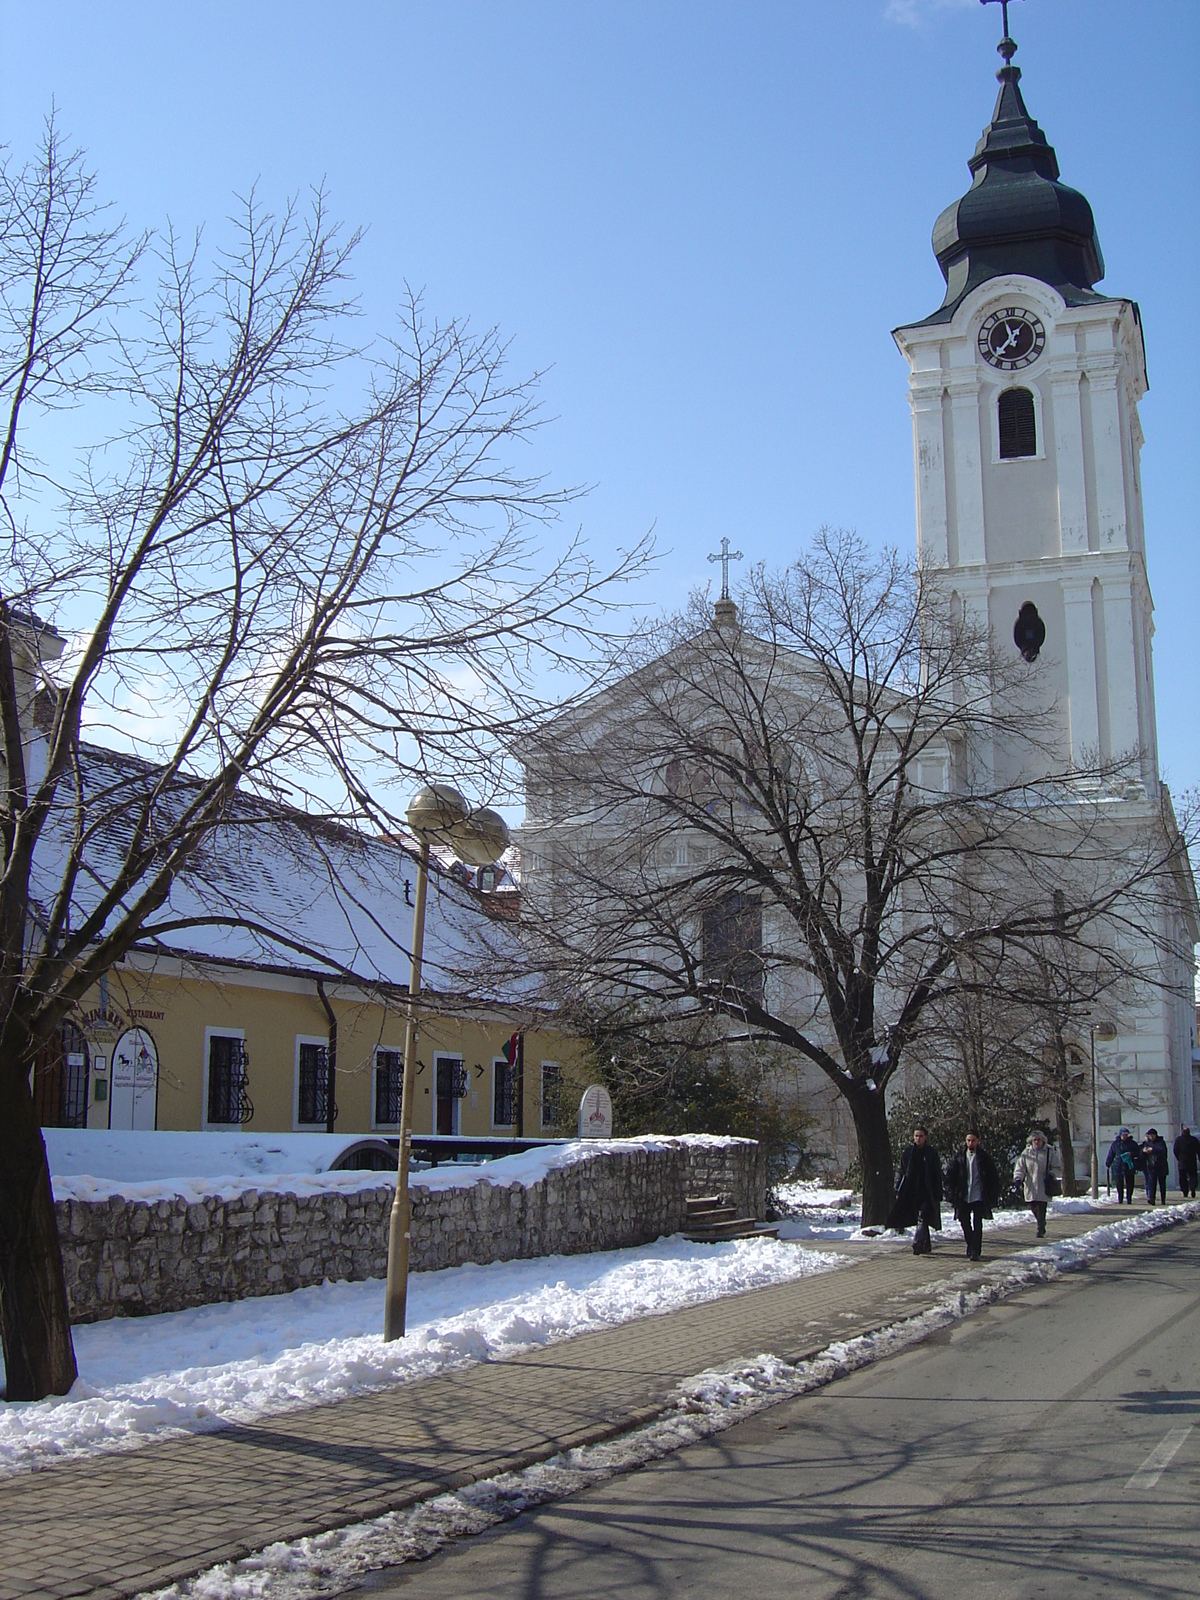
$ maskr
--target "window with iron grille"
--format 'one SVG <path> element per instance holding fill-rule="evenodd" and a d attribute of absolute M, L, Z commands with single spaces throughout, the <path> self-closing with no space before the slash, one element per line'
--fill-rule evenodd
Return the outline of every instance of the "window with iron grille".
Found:
<path fill-rule="evenodd" d="M 375 1126 L 399 1125 L 400 1119 L 403 1072 L 403 1056 L 401 1052 L 381 1049 L 376 1052 L 375 1083 Z"/>
<path fill-rule="evenodd" d="M 761 1005 L 764 989 L 764 979 L 761 904 L 750 896 L 736 892 L 725 895 L 719 903 L 704 912 L 702 927 L 704 981 L 728 990 L 733 990 L 746 1001 Z"/>
<path fill-rule="evenodd" d="M 1010 459 L 1037 456 L 1036 412 L 1033 394 L 1027 388 L 1005 389 L 1000 395 L 998 403 L 999 429 L 999 451 L 1001 459 Z"/>
<path fill-rule="evenodd" d="M 543 1062 L 541 1068 L 541 1126 L 545 1128 L 554 1126 L 560 1121 L 561 1101 L 561 1070 L 559 1064 L 552 1062 Z"/>
<path fill-rule="evenodd" d="M 328 1050 L 325 1044 L 303 1041 L 299 1045 L 297 1121 L 302 1124 L 326 1125 L 328 1120 Z"/>
<path fill-rule="evenodd" d="M 500 1127 L 512 1126 L 515 1121 L 515 1070 L 504 1058 L 497 1058 L 493 1064 L 493 1125 Z"/>
<path fill-rule="evenodd" d="M 39 1052 L 34 1068 L 33 1087 L 35 1109 L 41 1126 L 75 1128 L 86 1128 L 89 1091 L 89 1054 L 86 1039 L 78 1027 L 68 1019 Z"/>
<path fill-rule="evenodd" d="M 243 1039 L 235 1035 L 212 1033 L 209 1037 L 207 1120 L 209 1124 L 239 1125 L 249 1121 L 253 1115 L 253 1107 L 248 1095 L 248 1058 Z"/>

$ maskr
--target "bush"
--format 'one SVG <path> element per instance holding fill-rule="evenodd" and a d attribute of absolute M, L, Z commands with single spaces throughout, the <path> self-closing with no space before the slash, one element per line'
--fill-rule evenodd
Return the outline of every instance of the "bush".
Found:
<path fill-rule="evenodd" d="M 816 1120 L 799 1105 L 777 1051 L 754 1046 L 733 1049 L 719 1036 L 704 1035 L 684 1041 L 664 1038 L 652 1025 L 623 1015 L 619 1029 L 595 1027 L 592 1035 L 594 1068 L 612 1097 L 614 1135 L 707 1133 L 757 1139 L 766 1152 L 769 1185 L 804 1174 L 808 1135 Z"/>
<path fill-rule="evenodd" d="M 1029 1133 L 1036 1127 L 1052 1139 L 1050 1125 L 1038 1116 L 1039 1097 L 1037 1088 L 1016 1071 L 989 1083 L 984 1090 L 973 1090 L 963 1077 L 929 1081 L 896 1098 L 889 1113 L 889 1130 L 895 1159 L 910 1143 L 913 1126 L 924 1126 L 944 1162 L 963 1141 L 970 1126 L 977 1128 L 983 1146 L 997 1163 L 1003 1192 L 1007 1192 L 1013 1164 L 1025 1146 Z"/>

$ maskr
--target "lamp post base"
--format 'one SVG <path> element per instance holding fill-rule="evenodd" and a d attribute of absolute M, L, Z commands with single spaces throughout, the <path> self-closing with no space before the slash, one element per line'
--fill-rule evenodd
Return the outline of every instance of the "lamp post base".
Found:
<path fill-rule="evenodd" d="M 385 1294 L 384 1338 L 387 1343 L 403 1337 L 406 1330 L 406 1310 L 410 1228 L 409 1206 L 406 1194 L 402 1197 L 399 1187 L 390 1212 L 389 1223 L 388 1271 Z"/>

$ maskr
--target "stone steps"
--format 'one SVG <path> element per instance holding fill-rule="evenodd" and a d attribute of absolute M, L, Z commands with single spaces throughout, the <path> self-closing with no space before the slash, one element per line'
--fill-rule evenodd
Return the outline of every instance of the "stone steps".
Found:
<path fill-rule="evenodd" d="M 735 1207 L 723 1195 L 689 1196 L 685 1202 L 686 1214 L 683 1232 L 688 1241 L 701 1243 L 708 1242 L 714 1243 L 753 1237 L 778 1238 L 778 1229 L 758 1224 L 754 1218 L 738 1215 Z"/>

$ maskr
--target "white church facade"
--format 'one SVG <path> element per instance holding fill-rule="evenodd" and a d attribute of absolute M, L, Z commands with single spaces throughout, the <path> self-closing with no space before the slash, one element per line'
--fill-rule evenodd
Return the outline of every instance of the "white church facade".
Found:
<path fill-rule="evenodd" d="M 908 368 L 914 447 L 917 557 L 939 593 L 988 634 L 1008 678 L 1016 665 L 1037 708 L 1038 738 L 983 750 L 971 795 L 1029 788 L 1031 829 L 1054 826 L 1066 797 L 1115 863 L 1133 857 L 1172 862 L 1121 929 L 1122 959 L 1139 980 L 1073 1022 L 1073 1063 L 1084 1068 L 1094 1045 L 1098 1073 L 1095 1105 L 1088 1084 L 1070 1106 L 1079 1177 L 1084 1178 L 1094 1132 L 1103 1150 L 1120 1125 L 1140 1137 L 1153 1125 L 1171 1141 L 1182 1122 L 1195 1126 L 1200 1097 L 1193 1061 L 1196 1028 L 1194 951 L 1200 932 L 1195 884 L 1159 774 L 1152 657 L 1153 611 L 1146 567 L 1138 405 L 1148 386 L 1142 328 L 1136 302 L 1096 290 L 1105 271 L 1091 207 L 1061 181 L 1055 153 L 1023 104 L 1012 40 L 1004 39 L 996 107 L 971 160 L 972 188 L 938 218 L 932 242 L 948 286 L 940 308 L 893 333 Z M 543 900 L 551 917 L 566 888 L 556 880 L 555 856 L 576 854 L 596 883 L 635 856 L 651 897 L 656 876 L 682 862 L 702 872 L 717 858 L 701 838 L 660 839 L 638 851 L 625 813 L 606 812 L 587 783 L 570 782 L 571 755 L 543 745 L 528 767 L 522 865 L 530 905 Z M 638 744 L 621 729 L 638 697 L 618 687 L 588 704 L 572 735 L 597 753 Z M 852 1129 L 845 1105 L 814 1068 L 806 1089 L 839 1164 L 853 1156 Z M 738 620 L 726 589 L 716 607 L 713 640 Z M 767 897 L 757 935 L 769 970 L 774 919 Z M 656 685 L 674 669 L 666 654 L 647 668 Z M 1054 802 L 1039 820 L 1037 795 L 1048 791 Z M 676 763 L 662 756 L 666 784 Z M 775 973 L 788 964 L 777 948 Z"/>

